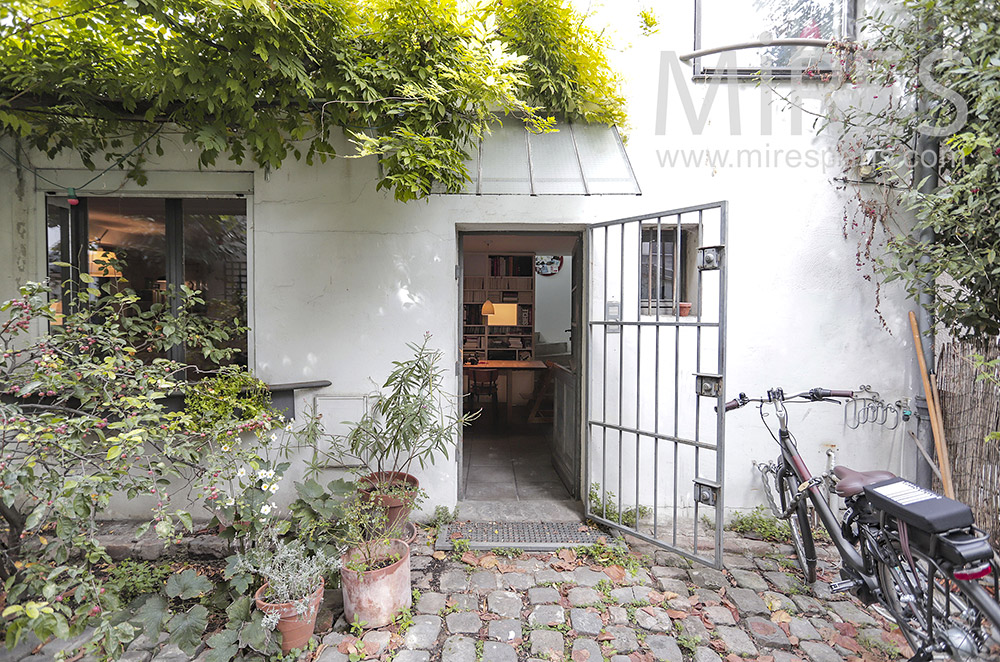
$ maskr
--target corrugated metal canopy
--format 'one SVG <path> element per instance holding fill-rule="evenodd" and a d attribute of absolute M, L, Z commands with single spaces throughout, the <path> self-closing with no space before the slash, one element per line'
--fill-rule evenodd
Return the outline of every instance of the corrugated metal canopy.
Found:
<path fill-rule="evenodd" d="M 483 139 L 466 164 L 472 179 L 460 193 L 483 195 L 640 195 L 640 190 L 616 127 L 597 124 L 558 123 L 555 131 L 539 134 L 529 132 L 520 121 L 509 120 Z M 432 193 L 446 193 L 436 186 Z"/>

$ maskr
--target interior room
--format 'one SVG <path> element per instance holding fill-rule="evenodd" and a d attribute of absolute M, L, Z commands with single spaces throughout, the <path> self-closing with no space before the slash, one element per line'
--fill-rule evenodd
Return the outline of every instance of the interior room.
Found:
<path fill-rule="evenodd" d="M 577 462 L 559 449 L 579 445 L 577 432 L 568 433 L 560 421 L 567 407 L 576 409 L 575 399 L 566 395 L 578 393 L 579 358 L 573 351 L 578 288 L 574 278 L 573 255 L 581 236 L 577 233 L 501 234 L 470 233 L 462 236 L 463 273 L 462 312 L 463 405 L 466 411 L 481 411 L 480 415 L 463 434 L 462 492 L 466 501 L 574 501 L 579 493 Z"/>

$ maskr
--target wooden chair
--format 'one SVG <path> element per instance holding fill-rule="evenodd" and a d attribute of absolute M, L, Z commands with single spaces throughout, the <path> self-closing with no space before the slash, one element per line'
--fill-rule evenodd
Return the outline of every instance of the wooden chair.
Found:
<path fill-rule="evenodd" d="M 494 408 L 494 417 L 498 415 L 499 408 L 498 391 L 498 378 L 499 372 L 495 369 L 472 369 L 468 370 L 469 378 L 469 393 L 474 404 L 478 402 L 479 398 L 483 396 L 487 396 L 491 397 Z"/>

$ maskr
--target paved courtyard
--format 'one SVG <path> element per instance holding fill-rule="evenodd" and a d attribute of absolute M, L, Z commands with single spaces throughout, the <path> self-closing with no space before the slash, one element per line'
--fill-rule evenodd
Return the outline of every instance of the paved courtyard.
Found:
<path fill-rule="evenodd" d="M 417 595 L 410 625 L 366 632 L 361 641 L 367 659 L 397 662 L 513 662 L 517 661 L 712 662 L 870 661 L 905 660 L 906 643 L 888 619 L 845 595 L 831 595 L 828 582 L 833 579 L 834 559 L 829 550 L 820 550 L 820 582 L 805 587 L 789 567 L 789 548 L 726 534 L 723 572 L 693 564 L 676 555 L 634 542 L 632 549 L 643 556 L 643 566 L 635 573 L 624 572 L 621 566 L 605 567 L 569 552 L 502 557 L 488 552 L 468 552 L 462 560 L 450 552 L 434 552 L 430 534 L 422 531 L 411 551 L 412 583 Z M 327 591 L 327 606 L 318 623 L 320 647 L 302 657 L 301 662 L 348 662 L 350 650 L 358 651 L 358 642 L 348 631 L 342 616 L 336 623 L 338 590 Z M 173 645 L 155 645 L 141 636 L 123 657 L 130 662 L 185 662 L 190 658 Z M 73 648 L 57 640 L 39 648 L 37 640 L 0 653 L 0 662 L 50 662 L 60 650 Z M 201 649 L 194 659 L 206 662 L 209 650 Z"/>
<path fill-rule="evenodd" d="M 890 621 L 846 595 L 831 595 L 827 580 L 806 588 L 788 568 L 787 548 L 727 535 L 724 572 L 691 564 L 679 556 L 634 543 L 633 549 L 647 555 L 646 567 L 631 575 L 568 555 L 532 554 L 511 560 L 480 551 L 462 560 L 435 558 L 426 537 L 413 546 L 412 579 L 418 594 L 412 625 L 403 633 L 369 632 L 362 638 L 373 658 L 405 662 L 472 662 L 500 662 L 556 660 L 630 662 L 693 660 L 697 662 L 756 660 L 770 662 L 904 659 L 905 642 Z M 347 662 L 352 635 L 334 632 L 324 636 L 318 662 Z M 828 549 L 822 552 L 821 572 L 830 580 L 833 559 Z"/>

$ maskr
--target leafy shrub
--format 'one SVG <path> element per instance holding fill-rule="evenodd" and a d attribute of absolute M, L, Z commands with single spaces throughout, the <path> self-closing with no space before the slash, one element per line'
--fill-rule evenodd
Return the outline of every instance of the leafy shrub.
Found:
<path fill-rule="evenodd" d="M 193 526 L 188 487 L 194 487 L 194 496 L 231 526 L 244 520 L 247 531 L 273 518 L 273 492 L 286 465 L 276 461 L 283 445 L 274 430 L 284 423 L 260 395 L 260 385 L 239 366 L 217 367 L 200 383 L 185 379 L 197 368 L 159 357 L 171 346 L 182 345 L 215 362 L 230 360 L 235 350 L 215 346 L 246 330 L 199 317 L 194 310 L 205 302 L 189 287 L 170 294 L 175 306 L 161 302 L 145 309 L 124 281 L 109 279 L 99 288 L 91 275 L 81 272 L 75 294 L 59 315 L 50 306 L 53 296 L 48 287 L 34 282 L 20 287 L 19 296 L 0 305 L 8 320 L 0 322 L 0 516 L 4 533 L 0 537 L 0 576 L 7 603 L 6 644 L 14 647 L 29 630 L 43 640 L 51 636 L 70 638 L 94 626 L 93 648 L 115 658 L 143 627 L 140 613 L 131 622 L 114 617 L 124 606 L 118 591 L 106 591 L 97 566 L 111 561 L 95 537 L 95 520 L 116 494 L 149 502 L 149 522 L 161 538 L 174 539 Z M 174 643 L 190 642 L 198 625 L 207 622 L 199 611 L 173 616 L 167 625 Z M 192 407 L 178 409 L 173 393 L 184 395 Z M 245 400 L 243 385 L 258 385 Z"/>

